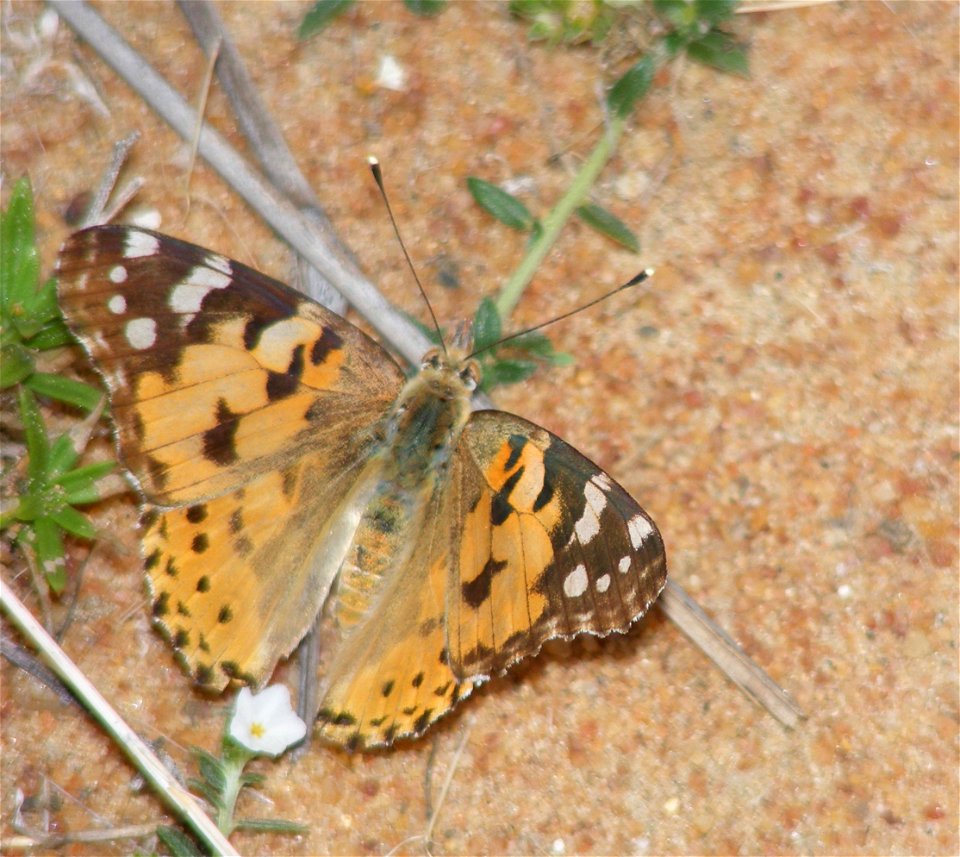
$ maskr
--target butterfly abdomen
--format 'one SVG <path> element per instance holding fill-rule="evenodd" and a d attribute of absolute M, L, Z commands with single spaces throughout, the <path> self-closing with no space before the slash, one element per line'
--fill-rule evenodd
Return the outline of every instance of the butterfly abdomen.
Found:
<path fill-rule="evenodd" d="M 335 614 L 342 629 L 351 627 L 366 619 L 383 577 L 406 564 L 411 546 L 416 542 L 410 535 L 434 523 L 430 519 L 431 500 L 443 483 L 454 450 L 470 412 L 469 391 L 453 367 L 426 363 L 420 373 L 407 382 L 394 408 L 385 420 L 385 440 L 377 455 L 382 467 L 379 482 L 365 510 L 339 575 Z"/>

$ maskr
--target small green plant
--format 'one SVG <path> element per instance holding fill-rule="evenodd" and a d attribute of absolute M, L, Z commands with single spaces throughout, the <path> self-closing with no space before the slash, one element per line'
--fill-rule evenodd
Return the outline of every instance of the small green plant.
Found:
<path fill-rule="evenodd" d="M 593 228 L 634 252 L 639 252 L 639 242 L 630 228 L 611 212 L 587 199 L 591 189 L 614 151 L 632 113 L 653 84 L 657 70 L 665 62 L 683 53 L 692 59 L 724 71 L 747 74 L 746 51 L 719 25 L 732 16 L 736 0 L 654 0 L 652 6 L 658 18 L 659 35 L 643 56 L 627 69 L 608 90 L 604 106 L 607 113 L 604 132 L 564 195 L 542 219 L 535 217 L 517 197 L 477 177 L 468 177 L 467 186 L 477 203 L 498 220 L 512 228 L 530 232 L 530 239 L 524 259 L 501 289 L 495 304 L 501 318 L 505 319 L 511 314 L 527 285 L 571 216 L 575 215 Z M 585 7 L 592 10 L 595 17 L 608 12 L 624 15 L 635 3 L 572 3 L 565 0 L 516 0 L 511 6 L 512 11 L 542 27 L 548 19 L 555 22 L 561 36 L 551 41 L 570 41 L 571 27 L 579 32 L 587 32 L 572 23 Z M 547 37 L 541 29 L 530 37 Z M 597 29 L 591 29 L 591 39 L 597 39 Z"/>
<path fill-rule="evenodd" d="M 66 564 L 63 536 L 67 532 L 81 539 L 92 540 L 96 534 L 93 524 L 75 507 L 91 504 L 102 499 L 96 483 L 114 468 L 114 462 L 106 461 L 75 467 L 86 444 L 86 437 L 80 444 L 69 431 L 51 442 L 34 395 L 28 387 L 22 385 L 19 391 L 19 404 L 26 444 L 27 459 L 26 478 L 18 481 L 18 498 L 0 513 L 0 531 L 19 521 L 22 526 L 16 536 L 16 543 L 31 551 L 52 592 L 59 593 L 66 585 Z"/>
<path fill-rule="evenodd" d="M 14 188 L 8 208 L 0 216 L 0 388 L 15 393 L 18 414 L 5 421 L 8 432 L 21 424 L 27 461 L 13 465 L 3 474 L 4 497 L 0 498 L 0 530 L 12 530 L 14 543 L 25 550 L 54 593 L 61 592 L 66 582 L 65 534 L 91 540 L 96 535 L 93 525 L 76 507 L 91 504 L 102 498 L 96 483 L 114 468 L 113 462 L 100 462 L 84 466 L 78 464 L 104 400 L 104 394 L 85 383 L 36 369 L 42 353 L 74 342 L 64 324 L 57 305 L 54 278 L 39 284 L 39 255 L 36 247 L 32 193 L 27 179 L 21 179 Z M 36 395 L 59 400 L 92 412 L 86 424 L 50 440 Z"/>
<path fill-rule="evenodd" d="M 572 355 L 556 351 L 550 339 L 542 333 L 534 331 L 514 337 L 502 345 L 497 345 L 503 336 L 503 327 L 500 314 L 493 300 L 486 296 L 480 303 L 473 322 L 473 347 L 482 370 L 480 389 L 487 393 L 496 386 L 517 383 L 532 376 L 540 365 L 570 365 L 573 361 Z"/>

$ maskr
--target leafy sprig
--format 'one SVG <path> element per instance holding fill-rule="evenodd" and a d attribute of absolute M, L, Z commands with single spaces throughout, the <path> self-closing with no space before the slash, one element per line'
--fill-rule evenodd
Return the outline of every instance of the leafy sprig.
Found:
<path fill-rule="evenodd" d="M 54 398 L 90 411 L 99 403 L 102 394 L 95 387 L 55 374 L 36 370 L 39 352 L 61 347 L 75 341 L 63 322 L 57 303 L 55 279 L 51 277 L 40 285 L 39 280 L 40 261 L 35 239 L 33 199 L 29 181 L 23 177 L 14 187 L 8 207 L 0 216 L 0 389 L 7 389 L 17 384 L 23 384 L 38 394 Z"/>
<path fill-rule="evenodd" d="M 639 252 L 639 242 L 630 228 L 614 214 L 588 199 L 591 188 L 614 151 L 630 117 L 652 86 L 659 66 L 682 53 L 695 60 L 725 71 L 747 74 L 746 52 L 720 25 L 733 15 L 735 0 L 654 0 L 653 7 L 660 19 L 661 34 L 652 46 L 610 86 L 605 101 L 607 117 L 603 133 L 563 196 L 541 220 L 528 210 L 522 201 L 506 191 L 476 177 L 468 178 L 467 185 L 478 204 L 507 226 L 531 232 L 531 239 L 524 258 L 505 284 L 496 300 L 496 306 L 503 319 L 510 315 L 530 280 L 571 216 L 575 215 L 596 230 L 634 252 Z M 573 14 L 581 5 L 549 0 L 511 3 L 512 11 L 527 18 Z"/>
<path fill-rule="evenodd" d="M 93 426 L 104 406 L 104 394 L 91 386 L 60 375 L 36 370 L 40 353 L 74 342 L 62 319 L 56 300 L 56 283 L 52 277 L 39 285 L 40 260 L 35 238 L 33 198 L 29 182 L 22 178 L 15 186 L 7 209 L 0 213 L 0 388 L 17 388 L 18 421 L 22 429 L 27 461 L 4 474 L 5 487 L 12 488 L 11 496 L 0 499 L 0 530 L 13 530 L 15 544 L 28 551 L 53 593 L 60 593 L 66 584 L 65 536 L 89 540 L 95 538 L 94 524 L 77 508 L 99 501 L 103 494 L 96 483 L 115 467 L 110 461 L 79 465 Z M 36 395 L 60 400 L 92 412 L 85 422 L 51 440 Z"/>

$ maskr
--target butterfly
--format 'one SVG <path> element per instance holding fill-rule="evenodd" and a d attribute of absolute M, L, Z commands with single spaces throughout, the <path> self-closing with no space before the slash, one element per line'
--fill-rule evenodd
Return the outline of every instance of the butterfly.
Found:
<path fill-rule="evenodd" d="M 280 282 L 203 248 L 133 226 L 100 226 L 80 231 L 67 240 L 58 259 L 59 297 L 64 316 L 108 387 L 119 455 L 142 496 L 142 545 L 152 616 L 197 684 L 218 692 L 234 680 L 260 687 L 309 630 L 321 612 L 337 633 L 320 685 L 316 733 L 351 750 L 391 745 L 396 738 L 417 736 L 483 681 L 538 651 L 548 639 L 624 632 L 647 611 L 666 583 L 663 540 L 651 518 L 608 474 L 558 437 L 522 418 L 497 410 L 470 411 L 480 368 L 471 358 L 432 349 L 410 380 L 386 351 L 354 325 Z"/>

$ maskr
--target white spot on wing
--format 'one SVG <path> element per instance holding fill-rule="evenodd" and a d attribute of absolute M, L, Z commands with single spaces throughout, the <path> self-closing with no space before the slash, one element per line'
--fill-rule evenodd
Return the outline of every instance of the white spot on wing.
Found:
<path fill-rule="evenodd" d="M 107 305 L 109 310 L 116 315 L 122 315 L 126 310 L 127 305 L 125 297 L 119 294 L 115 294 L 110 299 Z"/>
<path fill-rule="evenodd" d="M 598 534 L 600 529 L 599 516 L 606 506 L 606 497 L 602 490 L 591 481 L 586 484 L 584 489 L 585 505 L 581 517 L 575 524 L 575 532 L 581 544 L 587 544 Z"/>
<path fill-rule="evenodd" d="M 204 267 L 194 267 L 186 278 L 173 288 L 168 299 L 169 306 L 177 314 L 192 315 L 199 311 L 206 295 L 212 290 L 225 288 L 232 282 L 232 278 L 223 272 Z"/>
<path fill-rule="evenodd" d="M 653 535 L 653 529 L 647 519 L 641 515 L 635 515 L 628 523 L 628 531 L 633 549 L 638 549 L 645 540 Z"/>
<path fill-rule="evenodd" d="M 152 347 L 156 340 L 156 320 L 144 317 L 131 320 L 126 325 L 124 329 L 124 334 L 129 344 L 134 348 L 138 350 L 143 350 Z"/>
<path fill-rule="evenodd" d="M 578 597 L 584 594 L 588 585 L 588 579 L 586 569 L 583 564 L 579 564 L 575 569 L 568 574 L 564 580 L 563 585 L 564 594 L 569 597 Z"/>
<path fill-rule="evenodd" d="M 630 556 L 625 556 L 620 559 L 618 566 L 620 573 L 624 574 L 628 572 L 631 566 L 632 560 Z"/>
<path fill-rule="evenodd" d="M 131 230 L 127 232 L 123 254 L 125 258 L 134 258 L 145 257 L 155 255 L 159 252 L 159 239 L 155 236 L 151 234 L 137 230 Z"/>
<path fill-rule="evenodd" d="M 115 265 L 110 271 L 108 275 L 110 281 L 116 284 L 120 284 L 126 281 L 128 274 L 126 268 L 122 265 Z"/>
<path fill-rule="evenodd" d="M 596 580 L 595 586 L 598 592 L 602 593 L 606 592 L 609 587 L 611 582 L 611 578 L 609 574 L 605 574 Z"/>

